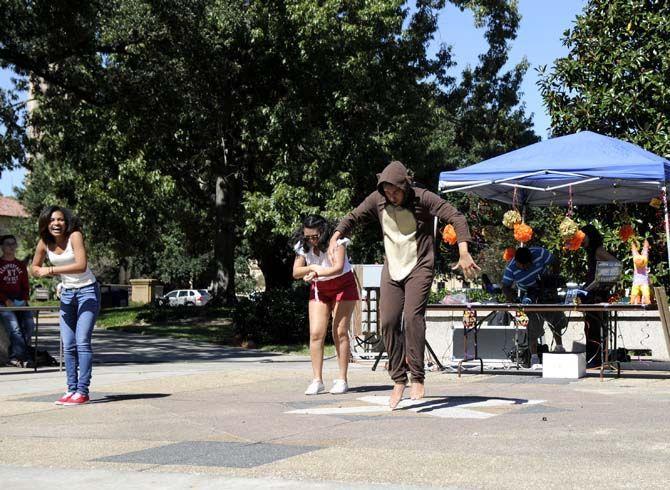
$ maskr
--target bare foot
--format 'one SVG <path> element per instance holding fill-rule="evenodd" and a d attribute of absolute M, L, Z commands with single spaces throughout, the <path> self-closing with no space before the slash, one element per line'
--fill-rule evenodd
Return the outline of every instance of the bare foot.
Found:
<path fill-rule="evenodd" d="M 419 400 L 423 398 L 425 394 L 425 392 L 424 383 L 420 382 L 413 382 L 411 383 L 410 394 L 410 398 L 413 400 Z"/>
<path fill-rule="evenodd" d="M 392 393 L 389 400 L 389 405 L 391 410 L 395 410 L 402 399 L 402 398 L 406 384 L 404 383 L 395 383 L 393 389 Z"/>

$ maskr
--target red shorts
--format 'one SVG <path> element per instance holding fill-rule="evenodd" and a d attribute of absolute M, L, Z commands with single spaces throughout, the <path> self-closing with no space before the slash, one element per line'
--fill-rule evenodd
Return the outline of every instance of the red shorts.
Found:
<path fill-rule="evenodd" d="M 358 289 L 353 272 L 349 272 L 330 280 L 312 282 L 310 288 L 310 301 L 316 301 L 324 303 L 328 303 L 344 301 L 355 301 L 360 299 Z"/>

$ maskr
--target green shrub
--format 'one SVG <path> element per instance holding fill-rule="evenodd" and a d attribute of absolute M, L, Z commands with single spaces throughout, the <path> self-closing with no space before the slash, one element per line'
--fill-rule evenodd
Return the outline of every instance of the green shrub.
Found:
<path fill-rule="evenodd" d="M 306 342 L 309 338 L 308 307 L 308 298 L 309 288 L 303 284 L 295 283 L 292 287 L 284 289 L 273 289 L 268 291 L 253 293 L 247 298 L 242 298 L 237 305 L 233 314 L 235 335 L 242 340 L 252 340 L 261 345 L 270 344 L 293 344 Z"/>
<path fill-rule="evenodd" d="M 447 294 L 463 294 L 466 296 L 467 302 L 505 302 L 504 295 L 500 294 L 492 294 L 483 289 L 475 288 L 471 288 L 467 289 L 459 289 L 457 290 L 443 289 L 436 291 L 431 291 L 429 294 L 428 304 L 439 304 Z"/>
<path fill-rule="evenodd" d="M 49 291 L 50 297 L 55 300 L 56 298 L 56 286 L 59 281 L 52 277 L 41 277 L 43 278 L 30 277 L 29 283 L 30 285 L 30 296 L 32 301 L 35 301 L 34 296 L 36 288 L 45 288 Z"/>

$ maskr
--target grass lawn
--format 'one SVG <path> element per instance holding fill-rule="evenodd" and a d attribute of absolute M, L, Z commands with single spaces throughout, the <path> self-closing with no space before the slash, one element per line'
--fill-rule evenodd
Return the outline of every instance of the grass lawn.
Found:
<path fill-rule="evenodd" d="M 193 325 L 183 324 L 175 325 L 167 323 L 159 324 L 121 325 L 115 325 L 102 327 L 107 329 L 145 335 L 144 334 L 177 338 L 183 338 L 196 341 L 202 341 L 225 345 L 232 345 L 233 341 L 232 328 L 232 324 L 226 325 L 205 325 L 197 323 Z"/>
<path fill-rule="evenodd" d="M 29 304 L 32 306 L 59 306 L 60 304 L 60 300 L 56 299 L 52 300 L 31 300 Z"/>
<path fill-rule="evenodd" d="M 115 329 L 119 327 L 137 325 L 142 321 L 137 318 L 139 313 L 146 308 L 135 306 L 128 307 L 107 309 L 102 309 L 97 321 L 96 326 L 104 328 Z"/>
<path fill-rule="evenodd" d="M 136 333 L 204 341 L 220 344 L 231 344 L 233 340 L 233 329 L 229 308 L 213 308 L 201 309 L 194 307 L 157 309 L 146 306 L 129 306 L 131 307 L 103 309 L 98 319 L 97 326 L 105 329 Z"/>

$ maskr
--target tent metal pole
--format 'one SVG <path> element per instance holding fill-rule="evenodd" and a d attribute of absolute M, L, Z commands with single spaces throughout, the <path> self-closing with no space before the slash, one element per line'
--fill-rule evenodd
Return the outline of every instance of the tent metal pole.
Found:
<path fill-rule="evenodd" d="M 664 213 L 666 240 L 666 244 L 668 259 L 668 267 L 670 267 L 670 224 L 668 220 L 668 205 L 666 188 L 665 184 L 662 188 L 662 194 L 664 209 Z"/>
<path fill-rule="evenodd" d="M 522 222 L 526 223 L 525 222 L 526 212 L 526 206 L 525 201 L 522 205 L 522 213 L 521 211 L 522 218 Z M 526 245 L 522 242 L 519 242 L 519 247 L 523 247 Z"/>

